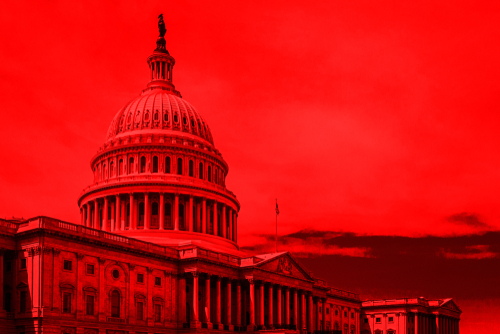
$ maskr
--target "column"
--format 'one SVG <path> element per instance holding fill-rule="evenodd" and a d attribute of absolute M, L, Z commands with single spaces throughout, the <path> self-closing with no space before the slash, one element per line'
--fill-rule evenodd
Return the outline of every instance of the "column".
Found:
<path fill-rule="evenodd" d="M 236 298 L 236 326 L 240 327 L 241 325 L 241 306 L 242 302 L 241 291 L 241 282 L 239 281 L 237 281 L 236 290 L 237 295 Z"/>
<path fill-rule="evenodd" d="M 130 193 L 129 208 L 130 217 L 129 226 L 129 230 L 135 230 L 134 221 L 134 209 L 133 211 L 134 205 L 134 198 L 133 193 Z"/>
<path fill-rule="evenodd" d="M 105 260 L 101 258 L 98 258 L 99 268 L 99 296 L 104 296 L 105 294 L 105 284 L 106 286 L 105 279 Z M 104 322 L 106 318 L 105 302 L 105 298 L 98 298 L 98 318 L 100 322 Z"/>
<path fill-rule="evenodd" d="M 259 316 L 260 314 L 259 321 L 259 325 L 264 326 L 264 282 L 261 282 L 260 287 L 259 305 Z"/>
<path fill-rule="evenodd" d="M 3 275 L 4 269 L 4 250 L 0 250 L 0 315 L 4 315 L 4 295 L 3 291 L 4 279 Z M 14 267 L 11 271 L 13 270 L 18 271 L 18 267 Z M 15 295 L 14 293 L 14 297 L 15 299 Z"/>
<path fill-rule="evenodd" d="M 435 328 L 436 326 L 435 334 L 440 334 L 440 331 L 439 314 L 435 314 Z"/>
<path fill-rule="evenodd" d="M 234 237 L 233 241 L 237 243 L 237 225 L 238 227 L 237 222 L 237 215 L 235 212 L 234 219 L 234 230 L 233 228 Z"/>
<path fill-rule="evenodd" d="M 222 277 L 218 276 L 216 278 L 216 319 L 215 323 L 217 324 L 221 324 L 221 278 Z"/>
<path fill-rule="evenodd" d="M 315 330 L 319 331 L 320 329 L 320 319 L 319 315 L 320 299 L 318 298 L 316 299 L 315 308 L 315 316 L 314 327 L 313 331 Z M 314 318 L 314 313 L 313 316 Z M 313 301 L 314 303 L 314 300 Z"/>
<path fill-rule="evenodd" d="M 298 292 L 296 289 L 293 292 L 293 325 L 295 325 L 296 330 L 299 330 L 298 325 L 298 300 L 297 296 Z"/>
<path fill-rule="evenodd" d="M 285 318 L 284 321 L 287 329 L 290 324 L 290 298 L 289 300 L 290 295 L 290 291 L 289 287 L 285 287 L 285 305 L 284 309 L 285 315 L 284 313 Z"/>
<path fill-rule="evenodd" d="M 83 207 L 80 207 L 80 212 L 81 216 L 80 225 L 83 225 L 84 224 L 83 220 L 84 222 L 84 218 Z"/>
<path fill-rule="evenodd" d="M 422 334 L 419 331 L 419 319 L 418 312 L 415 312 L 415 322 L 414 320 L 415 328 L 415 334 Z"/>
<path fill-rule="evenodd" d="M 228 326 L 229 324 L 229 330 L 233 330 L 234 328 L 232 324 L 231 305 L 231 281 L 229 278 L 227 283 L 226 290 L 226 321 Z"/>
<path fill-rule="evenodd" d="M 213 219 L 213 227 L 214 235 L 217 236 L 218 234 L 218 228 L 217 211 L 217 203 L 218 202 L 214 201 Z"/>
<path fill-rule="evenodd" d="M 110 202 L 111 208 L 111 217 L 109 230 L 112 231 L 116 230 L 115 229 L 115 223 L 116 225 L 115 216 L 115 202 Z"/>
<path fill-rule="evenodd" d="M 122 226 L 121 217 L 121 204 L 120 195 L 116 195 L 116 204 L 115 227 L 115 231 L 119 231 L 123 230 Z"/>
<path fill-rule="evenodd" d="M 174 230 L 177 231 L 179 230 L 179 194 L 176 193 L 175 195 L 174 206 Z"/>
<path fill-rule="evenodd" d="M 126 211 L 126 199 L 121 206 L 121 220 L 120 224 L 121 226 L 121 230 L 124 231 L 125 229 L 127 212 Z"/>
<path fill-rule="evenodd" d="M 164 193 L 160 193 L 160 205 L 159 212 L 160 216 L 159 223 L 159 229 L 162 230 L 164 229 L 164 218 L 165 214 L 164 211 Z"/>
<path fill-rule="evenodd" d="M 226 213 L 226 206 L 224 205 L 222 205 L 222 235 L 225 239 L 226 238 L 227 230 Z"/>
<path fill-rule="evenodd" d="M 324 299 L 321 300 L 322 304 L 322 330 L 325 331 L 326 331 L 326 300 Z M 355 324 L 356 322 L 357 316 L 356 318 L 355 316 Z M 356 323 L 356 327 L 357 329 L 357 325 Z M 356 313 L 355 314 L 356 316 Z M 331 325 L 330 326 L 331 328 Z"/>
<path fill-rule="evenodd" d="M 307 311 L 306 302 L 306 296 L 304 291 L 302 291 L 301 294 L 301 324 L 302 330 L 303 332 L 307 332 L 306 309 Z"/>
<path fill-rule="evenodd" d="M 210 317 L 210 305 L 211 307 L 210 300 L 210 274 L 207 274 L 205 281 L 205 321 L 207 324 L 209 329 L 211 328 Z"/>
<path fill-rule="evenodd" d="M 149 193 L 145 191 L 144 196 L 145 200 L 144 205 L 144 230 L 149 230 L 150 228 L 150 218 L 149 199 Z"/>
<path fill-rule="evenodd" d="M 86 210 L 86 222 L 85 226 L 88 227 L 90 227 L 91 223 L 91 216 L 90 218 L 91 213 L 90 206 L 88 202 L 85 204 Z"/>
<path fill-rule="evenodd" d="M 268 316 L 269 328 L 273 328 L 274 323 L 273 314 L 273 286 L 274 285 L 270 284 L 268 290 Z"/>
<path fill-rule="evenodd" d="M 250 308 L 250 321 L 249 326 L 252 327 L 246 330 L 252 331 L 255 326 L 255 289 L 254 282 L 253 278 L 248 280 L 250 286 L 249 290 Z"/>
<path fill-rule="evenodd" d="M 277 286 L 277 301 L 276 312 L 277 310 L 276 319 L 276 325 L 278 325 L 277 329 L 278 328 L 281 328 L 282 310 L 282 300 L 281 291 L 282 287 L 281 286 Z"/>
<path fill-rule="evenodd" d="M 207 229 L 206 204 L 206 198 L 203 198 L 202 201 L 202 233 L 205 234 L 207 233 Z"/>
<path fill-rule="evenodd" d="M 193 214 L 194 210 L 193 201 L 193 195 L 190 195 L 189 198 L 189 215 L 188 219 L 189 223 L 189 231 L 192 232 L 193 232 Z"/>
<path fill-rule="evenodd" d="M 108 231 L 108 198 L 106 197 L 104 197 L 104 204 L 102 218 L 102 230 L 104 231 Z"/>
<path fill-rule="evenodd" d="M 192 323 L 197 327 L 202 327 L 198 325 L 200 325 L 199 318 L 199 307 L 198 303 L 199 285 L 199 273 L 197 272 L 193 272 L 193 304 L 192 302 L 193 308 L 193 319 Z"/>
<path fill-rule="evenodd" d="M 179 294 L 179 302 L 178 311 L 179 325 L 181 329 L 183 325 L 186 321 L 186 311 L 187 313 L 186 306 L 186 280 L 184 275 L 179 276 L 179 290 L 178 288 Z"/>
<path fill-rule="evenodd" d="M 228 208 L 229 212 L 229 216 L 228 214 L 229 220 L 229 235 L 226 237 L 230 240 L 233 241 L 233 230 L 232 225 L 233 221 L 232 216 L 232 209 L 230 208 Z"/>
<path fill-rule="evenodd" d="M 308 311 L 307 324 L 307 328 L 308 332 L 313 332 L 313 297 L 311 292 L 308 296 Z"/>
<path fill-rule="evenodd" d="M 100 225 L 98 221 L 98 214 L 99 208 L 97 199 L 95 199 L 94 202 L 94 217 L 93 226 L 91 226 L 95 229 L 100 229 Z"/>

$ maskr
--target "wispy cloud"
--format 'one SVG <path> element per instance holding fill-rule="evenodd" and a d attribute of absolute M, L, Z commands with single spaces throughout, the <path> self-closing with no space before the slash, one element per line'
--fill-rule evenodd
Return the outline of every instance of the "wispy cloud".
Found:
<path fill-rule="evenodd" d="M 487 230 L 491 229 L 491 226 L 481 221 L 478 215 L 474 213 L 471 213 L 463 212 L 456 214 L 452 215 L 447 218 L 448 221 L 457 225 L 463 225 L 474 228 L 483 230 Z"/>
<path fill-rule="evenodd" d="M 439 249 L 438 255 L 442 256 L 448 259 L 471 259 L 475 260 L 484 259 L 489 259 L 498 257 L 500 254 L 495 252 L 491 251 L 489 245 L 475 245 L 471 246 L 467 246 L 459 252 L 447 250 L 443 248 Z"/>

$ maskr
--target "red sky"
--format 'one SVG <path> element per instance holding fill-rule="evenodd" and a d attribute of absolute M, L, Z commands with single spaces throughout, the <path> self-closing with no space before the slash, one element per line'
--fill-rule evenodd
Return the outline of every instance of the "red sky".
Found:
<path fill-rule="evenodd" d="M 1 94 L 0 151 L 0 217 L 46 215 L 78 223 L 77 196 L 92 180 L 89 162 L 103 141 L 114 114 L 146 86 L 148 73 L 146 60 L 156 45 L 158 13 L 164 13 L 167 29 L 167 48 L 176 60 L 173 81 L 185 99 L 194 105 L 210 125 L 216 145 L 230 166 L 227 184 L 241 202 L 238 233 L 241 244 L 251 249 L 257 243 L 266 243 L 274 230 L 274 202 L 277 197 L 280 205 L 279 228 L 283 244 L 305 257 L 306 264 L 321 272 L 321 263 L 342 263 L 346 276 L 372 275 L 353 261 L 382 261 L 381 267 L 397 269 L 400 265 L 377 251 L 388 244 L 401 249 L 393 240 L 413 240 L 420 245 L 415 252 L 438 267 L 422 267 L 422 279 L 429 282 L 421 288 L 402 285 L 393 289 L 414 298 L 416 293 L 430 297 L 455 297 L 464 310 L 461 332 L 500 330 L 500 299 L 499 246 L 500 214 L 497 206 L 500 193 L 499 148 L 500 6 L 498 2 L 373 1 L 313 2 L 269 1 L 138 2 L 60 1 L 27 3 L 18 1 L 5 3 L 0 14 L 0 90 Z M 326 270 L 322 271 L 331 284 L 359 291 L 365 298 L 383 298 L 392 294 L 380 280 L 361 281 L 339 280 Z M 438 269 L 446 267 L 471 269 L 446 278 L 445 296 L 431 288 L 445 282 Z M 470 284 L 481 285 L 482 292 L 466 295 L 460 293 Z M 497 279 L 484 282 L 470 280 L 476 273 Z M 350 238 L 347 244 L 337 244 L 332 232 Z M 433 251 L 423 254 L 428 240 L 433 240 Z"/>

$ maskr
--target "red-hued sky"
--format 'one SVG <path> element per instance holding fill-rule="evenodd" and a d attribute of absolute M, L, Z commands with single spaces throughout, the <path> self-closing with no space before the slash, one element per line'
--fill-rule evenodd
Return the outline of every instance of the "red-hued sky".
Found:
<path fill-rule="evenodd" d="M 308 2 L 278 1 L 140 1 L 16 2 L 3 3 L 0 13 L 0 156 L 0 217 L 46 215 L 78 223 L 77 196 L 92 180 L 90 158 L 98 151 L 114 114 L 145 87 L 149 75 L 146 59 L 155 47 L 158 14 L 165 14 L 167 48 L 176 61 L 173 78 L 184 99 L 193 104 L 209 124 L 216 144 L 231 168 L 226 183 L 241 202 L 238 231 L 240 244 L 250 249 L 268 250 L 265 245 L 274 231 L 274 202 L 277 197 L 280 206 L 279 229 L 283 244 L 336 287 L 357 290 L 365 299 L 424 295 L 429 298 L 454 297 L 463 310 L 462 333 L 500 331 L 499 233 L 500 163 L 500 101 L 500 2 L 371 1 L 321 1 Z M 384 272 L 398 271 L 400 264 L 409 261 L 405 254 L 418 263 L 420 277 L 407 270 L 388 288 L 384 282 Z M 412 242 L 419 244 L 394 260 L 386 255 Z M 325 269 L 325 261 L 332 268 L 341 263 L 334 273 Z M 456 268 L 457 276 L 448 276 Z"/>

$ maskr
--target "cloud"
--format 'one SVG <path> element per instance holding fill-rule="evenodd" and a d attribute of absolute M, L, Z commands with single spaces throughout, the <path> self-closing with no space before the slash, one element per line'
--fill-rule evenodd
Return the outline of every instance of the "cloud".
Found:
<path fill-rule="evenodd" d="M 304 230 L 291 234 L 279 237 L 278 250 L 286 250 L 299 257 L 315 257 L 327 255 L 335 255 L 353 257 L 359 257 L 368 258 L 373 257 L 372 251 L 370 247 L 354 246 L 340 246 L 332 243 L 330 240 L 342 236 L 340 233 L 326 232 L 308 230 Z M 260 235 L 254 236 L 254 240 L 262 240 L 257 244 L 249 245 L 243 248 L 254 253 L 265 253 L 274 251 L 274 235 Z"/>
<path fill-rule="evenodd" d="M 441 248 L 437 254 L 446 258 L 447 259 L 472 259 L 476 260 L 485 259 L 490 259 L 498 257 L 500 254 L 495 252 L 491 251 L 489 245 L 473 245 L 471 246 L 467 246 L 463 248 L 461 252 L 456 252 L 448 250 Z"/>
<path fill-rule="evenodd" d="M 480 220 L 478 215 L 474 213 L 471 213 L 464 212 L 452 215 L 447 218 L 448 221 L 457 225 L 463 225 L 475 228 L 482 229 L 489 229 L 492 227 L 491 226 L 481 221 Z"/>

